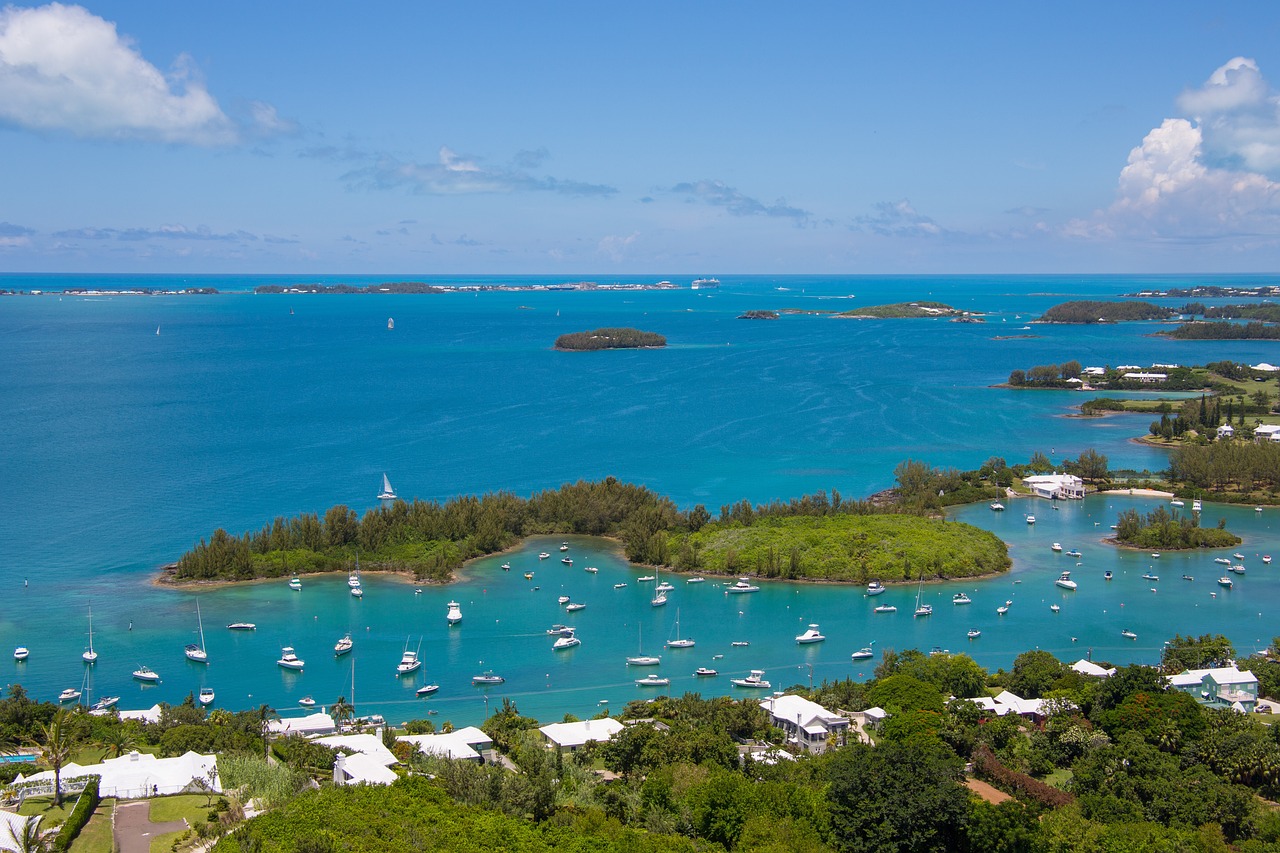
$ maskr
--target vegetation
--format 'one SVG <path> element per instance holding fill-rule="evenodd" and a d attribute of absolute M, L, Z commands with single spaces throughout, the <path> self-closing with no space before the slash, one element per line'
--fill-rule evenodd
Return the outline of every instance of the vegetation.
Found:
<path fill-rule="evenodd" d="M 836 316 L 850 318 L 886 318 L 899 319 L 945 317 L 956 316 L 965 313 L 941 302 L 927 301 L 917 301 L 873 306 L 864 306 L 841 312 Z"/>
<path fill-rule="evenodd" d="M 1273 494 L 1280 490 L 1280 442 L 1236 442 L 1215 442 L 1204 445 L 1185 445 L 1177 448 L 1170 454 L 1168 474 L 1171 481 L 1193 491 L 1212 491 L 1217 500 L 1229 500 L 1233 497 L 1239 497 L 1251 503 L 1263 491 Z"/>
<path fill-rule="evenodd" d="M 66 820 L 63 824 L 54 842 L 54 848 L 61 853 L 65 853 L 93 815 L 100 801 L 99 792 L 99 777 L 93 776 L 89 781 L 80 795 Z"/>
<path fill-rule="evenodd" d="M 1207 306 L 1201 303 L 1189 303 L 1180 308 L 1180 313 L 1194 316 L 1198 314 L 1207 319 L 1243 319 L 1256 320 L 1272 323 L 1280 323 L 1280 304 L 1269 302 L 1264 303 L 1232 304 L 1216 306 Z"/>
<path fill-rule="evenodd" d="M 1061 364 L 1038 365 L 1028 369 L 1014 369 L 1010 374 L 1006 384 L 1015 388 L 1038 388 L 1071 389 L 1079 388 L 1085 381 L 1082 377 L 1082 366 L 1078 361 L 1070 360 Z M 1166 378 L 1158 383 L 1158 389 L 1163 391 L 1196 390 L 1212 386 L 1213 380 L 1206 368 L 1180 367 L 1152 369 L 1165 374 Z M 1123 371 L 1107 366 L 1102 375 L 1090 376 L 1087 381 L 1091 388 L 1104 388 L 1114 390 L 1152 390 L 1152 384 L 1138 379 L 1126 378 L 1125 374 L 1131 371 Z"/>
<path fill-rule="evenodd" d="M 1163 320 L 1175 316 L 1177 312 L 1172 309 L 1141 301 L 1095 301 L 1084 300 L 1061 303 L 1048 309 L 1037 322 L 1088 324 L 1110 322 L 1154 320 Z"/>
<path fill-rule="evenodd" d="M 558 337 L 555 343 L 555 350 L 587 351 L 626 348 L 660 348 L 666 346 L 666 338 L 660 334 L 629 328 L 603 328 L 592 331 L 564 334 Z"/>
<path fill-rule="evenodd" d="M 768 310 L 749 310 L 738 316 L 738 319 L 761 320 L 776 320 L 780 318 L 780 314 L 776 311 Z"/>
<path fill-rule="evenodd" d="M 1198 321 L 1180 325 L 1173 329 L 1157 333 L 1173 338 L 1185 340 L 1273 340 L 1280 339 L 1280 325 L 1272 325 L 1257 321 L 1250 321 L 1246 323 L 1220 322 L 1202 322 Z"/>
<path fill-rule="evenodd" d="M 1173 516 L 1164 506 L 1160 506 L 1143 517 L 1133 508 L 1120 513 L 1117 525 L 1115 539 L 1119 543 L 1142 549 L 1177 550 L 1229 547 L 1239 544 L 1242 540 L 1222 527 L 1222 522 L 1216 529 L 1200 528 L 1199 515 L 1194 513 L 1178 517 Z"/>

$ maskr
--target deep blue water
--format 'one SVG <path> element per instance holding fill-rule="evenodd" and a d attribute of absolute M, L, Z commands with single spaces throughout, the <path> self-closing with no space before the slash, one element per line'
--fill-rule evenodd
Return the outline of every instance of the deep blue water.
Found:
<path fill-rule="evenodd" d="M 1117 467 L 1161 469 L 1164 455 L 1128 440 L 1146 429 L 1142 415 L 1085 420 L 1062 417 L 1083 398 L 1075 392 L 1014 392 L 989 388 L 1014 369 L 1075 358 L 1087 364 L 1280 359 L 1272 342 L 1173 342 L 1149 336 L 1152 324 L 1021 327 L 1052 303 L 1177 284 L 1261 282 L 1250 277 L 726 277 L 720 290 L 371 296 L 252 295 L 256 283 L 390 281 L 424 277 L 8 276 L 0 288 L 32 289 L 214 286 L 219 296 L 0 297 L 0 395 L 4 445 L 0 463 L 0 647 L 31 646 L 27 664 L 0 663 L 5 675 L 45 699 L 80 682 L 85 612 L 92 603 L 99 651 L 92 692 L 122 693 L 126 706 L 178 700 L 206 680 L 229 708 L 266 701 L 283 708 L 305 693 L 324 703 L 349 687 L 351 660 L 331 661 L 332 642 L 349 629 L 357 636 L 357 697 L 399 718 L 426 713 L 391 673 L 407 637 L 424 637 L 425 676 L 443 687 L 431 703 L 459 722 L 483 715 L 482 694 L 467 683 L 476 667 L 501 669 L 509 681 L 492 695 L 519 695 L 522 710 L 550 719 L 636 694 L 622 660 L 644 631 L 659 643 L 669 635 L 678 602 L 699 632 L 697 651 L 667 653 L 672 677 L 725 653 L 723 672 L 766 667 L 783 683 L 855 673 L 847 654 L 861 645 L 969 648 L 961 621 L 986 625 L 971 650 L 986 667 L 1007 666 L 1018 651 L 1040 642 L 1066 656 L 1082 645 L 1117 660 L 1150 660 L 1173 632 L 1221 630 L 1246 649 L 1270 636 L 1232 604 L 1248 584 L 1251 608 L 1265 613 L 1276 596 L 1257 561 L 1232 594 L 1176 608 L 1147 591 L 1137 643 L 1120 643 L 1114 615 L 1066 607 L 1051 622 L 1018 605 L 998 622 L 993 606 L 1033 582 L 1049 596 L 1059 563 L 1047 548 L 1052 538 L 1085 543 L 1111 510 L 1090 503 L 1062 510 L 1027 531 L 1020 515 L 968 508 L 960 516 L 995 529 L 1014 546 L 1015 577 L 983 582 L 970 612 L 866 622 L 860 590 L 782 586 L 728 599 L 711 584 L 678 590 L 667 609 L 652 609 L 634 582 L 615 595 L 611 585 L 631 571 L 602 544 L 577 543 L 602 569 L 595 577 L 572 570 L 572 586 L 590 594 L 578 650 L 552 655 L 540 630 L 558 619 L 553 595 L 564 578 L 530 583 L 483 560 L 464 583 L 415 595 L 401 581 L 372 579 L 364 602 L 351 601 L 340 578 L 310 581 L 300 595 L 264 584 L 201 594 L 212 661 L 206 673 L 180 654 L 196 628 L 191 594 L 152 588 L 154 570 L 220 525 L 237 534 L 275 517 L 345 503 L 360 511 L 372 505 L 384 470 L 403 497 L 438 498 L 504 488 L 521 494 L 580 478 L 616 477 L 645 484 L 685 506 L 794 497 L 823 488 L 858 497 L 891 485 L 894 465 L 906 458 L 970 468 L 995 454 L 1016 462 L 1039 450 L 1061 459 L 1094 446 Z M 928 321 L 848 321 L 808 315 L 754 323 L 735 318 L 751 308 L 836 309 L 926 297 L 990 314 L 985 325 Z M 666 334 L 670 346 L 660 351 L 556 353 L 549 346 L 563 332 L 625 324 Z M 1230 512 L 1256 554 L 1270 549 L 1269 513 Z M 292 643 L 310 663 L 303 675 L 282 674 L 273 664 L 280 645 Z M 809 621 L 821 621 L 830 641 L 798 651 L 791 638 Z M 140 662 L 161 672 L 163 684 L 144 690 L 128 678 Z M 444 631 L 444 601 L 464 601 L 464 627 Z M 242 618 L 260 623 L 254 635 L 231 634 L 219 626 Z M 1083 583 L 1075 604 L 1122 589 L 1114 580 L 1105 592 Z M 555 279 L 471 277 L 466 282 L 553 283 Z M 1090 566 L 1130 558 L 1099 546 Z M 576 277 L 604 281 L 689 280 L 669 273 L 648 278 Z M 749 650 L 727 646 L 740 633 L 751 634 Z M 728 693 L 726 677 L 697 687 Z"/>

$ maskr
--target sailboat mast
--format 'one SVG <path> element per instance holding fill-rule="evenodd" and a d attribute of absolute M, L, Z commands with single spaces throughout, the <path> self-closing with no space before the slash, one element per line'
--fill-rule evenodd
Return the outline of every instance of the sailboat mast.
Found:
<path fill-rule="evenodd" d="M 202 618 L 200 611 L 199 604 L 197 598 L 196 604 L 198 620 L 198 624 L 200 639 L 200 648 L 205 651 L 205 638 L 203 633 Z"/>

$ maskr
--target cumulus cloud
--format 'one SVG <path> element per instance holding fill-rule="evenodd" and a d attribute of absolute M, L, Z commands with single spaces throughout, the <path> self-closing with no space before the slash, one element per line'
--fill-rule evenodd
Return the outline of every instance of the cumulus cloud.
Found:
<path fill-rule="evenodd" d="M 381 190 L 405 187 L 417 193 L 438 195 L 489 193 L 544 192 L 575 196 L 605 196 L 617 193 L 615 187 L 534 175 L 524 169 L 488 166 L 476 158 L 460 154 L 445 146 L 441 146 L 436 163 L 421 163 L 405 161 L 390 155 L 380 155 L 372 165 L 349 172 L 344 177 L 352 186 Z"/>
<path fill-rule="evenodd" d="M 883 236 L 939 236 L 945 232 L 933 219 L 918 212 L 909 201 L 904 199 L 896 202 L 879 202 L 874 206 L 875 214 L 856 217 L 853 224 L 854 230 L 864 230 Z"/>
<path fill-rule="evenodd" d="M 36 232 L 29 228 L 4 221 L 0 221 L 0 248 L 15 248 L 28 246 L 31 242 L 30 237 Z"/>
<path fill-rule="evenodd" d="M 807 221 L 811 215 L 808 211 L 788 205 L 784 199 L 780 199 L 771 204 L 766 204 L 735 189 L 718 180 L 702 180 L 694 182 L 681 182 L 672 187 L 671 192 L 686 196 L 691 200 L 697 200 L 712 206 L 724 208 L 730 214 L 736 216 L 763 216 L 789 218 L 801 224 Z"/>
<path fill-rule="evenodd" d="M 1202 87 L 1182 93 L 1178 106 L 1199 124 L 1202 135 L 1202 155 L 1206 163 L 1215 167 L 1255 172 L 1280 180 L 1280 99 L 1268 84 L 1254 60 L 1237 56 L 1215 71 Z"/>
<path fill-rule="evenodd" d="M 82 137 L 139 140 L 212 146 L 232 144 L 239 140 L 239 130 L 199 79 L 189 57 L 179 56 L 168 73 L 163 73 L 141 55 L 132 41 L 118 33 L 115 25 L 78 6 L 54 3 L 34 8 L 3 7 L 0 11 L 0 122 L 35 131 L 67 131 Z M 279 133 L 287 126 L 269 105 L 257 103 L 250 110 L 257 133 Z"/>

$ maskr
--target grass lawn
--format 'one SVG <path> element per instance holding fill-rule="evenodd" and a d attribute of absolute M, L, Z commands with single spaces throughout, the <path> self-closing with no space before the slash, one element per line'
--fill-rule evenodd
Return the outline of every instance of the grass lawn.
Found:
<path fill-rule="evenodd" d="M 1064 790 L 1073 777 L 1072 771 L 1067 768 L 1058 768 L 1041 779 L 1046 784 Z"/>
<path fill-rule="evenodd" d="M 185 834 L 188 831 L 184 830 L 178 832 L 163 834 L 153 837 L 150 843 L 150 853 L 171 853 L 175 839 Z M 188 837 L 194 840 L 194 833 Z"/>
<path fill-rule="evenodd" d="M 75 804 L 76 795 L 64 797 L 63 805 L 59 807 L 54 806 L 52 796 L 34 797 L 25 800 L 19 810 L 19 814 L 25 816 L 42 815 L 41 825 L 43 829 L 48 829 L 62 824 Z"/>
<path fill-rule="evenodd" d="M 116 800 L 109 798 L 102 800 L 94 814 L 70 846 L 70 853 L 113 853 L 113 830 L 112 819 Z"/>
<path fill-rule="evenodd" d="M 150 818 L 152 822 L 161 823 L 174 820 L 185 819 L 190 826 L 199 821 L 205 821 L 209 812 L 213 807 L 209 798 L 203 794 L 187 794 L 155 798 L 150 800 Z M 216 803 L 220 795 L 215 795 L 212 802 Z"/>

